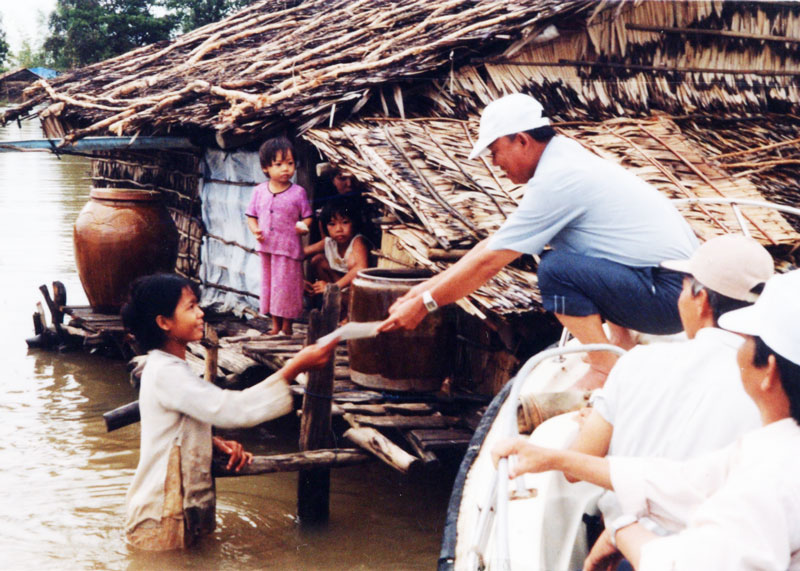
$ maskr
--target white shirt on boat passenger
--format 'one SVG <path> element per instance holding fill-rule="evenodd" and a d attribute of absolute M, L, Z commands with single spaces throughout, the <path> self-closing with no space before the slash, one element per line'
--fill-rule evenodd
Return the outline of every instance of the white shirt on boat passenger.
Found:
<path fill-rule="evenodd" d="M 667 198 L 652 186 L 617 163 L 597 156 L 575 141 L 561 135 L 555 135 L 544 149 L 533 176 L 526 184 L 524 195 L 518 207 L 489 240 L 488 248 L 492 250 L 506 249 L 529 254 L 539 254 L 548 243 L 555 249 L 608 260 L 632 267 L 658 266 L 663 260 L 688 259 L 699 243 L 689 225 Z"/>
<path fill-rule="evenodd" d="M 625 513 L 654 518 L 665 528 L 679 533 L 648 542 L 642 548 L 639 571 L 719 569 L 728 571 L 800 569 L 800 436 L 800 428 L 792 418 L 785 418 L 744 435 L 740 440 L 722 450 L 689 460 L 680 462 L 665 459 L 609 457 L 611 482 Z M 683 530 L 683 522 L 689 523 Z"/>
<path fill-rule="evenodd" d="M 188 524 L 209 531 L 213 529 L 215 497 L 211 470 L 212 448 L 212 427 L 229 428 L 253 426 L 290 412 L 292 401 L 286 381 L 276 373 L 258 384 L 243 391 L 224 390 L 195 375 L 183 359 L 161 350 L 150 350 L 142 375 L 139 402 L 141 421 L 141 438 L 139 463 L 126 499 L 127 511 L 125 528 L 128 533 L 145 520 L 159 521 L 162 517 L 169 452 L 175 444 L 180 447 L 184 513 L 189 515 Z"/>
<path fill-rule="evenodd" d="M 756 406 L 743 389 L 735 354 L 744 340 L 741 336 L 718 328 L 704 327 L 697 331 L 693 339 L 674 343 L 667 342 L 637 346 L 621 358 L 612 370 L 603 388 L 593 394 L 593 407 L 613 428 L 607 456 L 657 457 L 681 460 L 720 449 L 736 441 L 742 435 L 761 426 L 761 418 Z M 598 504 L 606 519 L 612 521 L 619 511 L 612 492 L 606 492 Z M 651 531 L 661 534 L 667 532 L 646 518 L 643 522 Z"/>
<path fill-rule="evenodd" d="M 719 449 L 730 444 L 743 434 L 761 426 L 761 417 L 755 404 L 744 391 L 735 355 L 743 342 L 742 336 L 717 328 L 705 327 L 697 331 L 693 339 L 675 343 L 666 342 L 637 346 L 622 357 L 611 371 L 603 388 L 593 394 L 593 407 L 613 428 L 608 455 L 636 456 L 652 456 L 676 459 L 683 459 Z"/>

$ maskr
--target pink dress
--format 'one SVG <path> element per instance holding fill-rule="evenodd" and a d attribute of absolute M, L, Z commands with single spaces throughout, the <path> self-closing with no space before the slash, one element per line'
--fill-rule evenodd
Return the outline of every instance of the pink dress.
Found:
<path fill-rule="evenodd" d="M 259 242 L 258 248 L 262 259 L 262 284 L 260 300 L 260 313 L 292 319 L 300 317 L 302 310 L 303 280 L 302 266 L 303 252 L 301 241 L 295 230 L 295 225 L 298 220 L 311 217 L 312 213 L 305 190 L 301 186 L 294 184 L 284 191 L 274 195 L 269 189 L 268 182 L 264 182 L 255 187 L 245 215 L 256 218 L 263 235 L 263 240 Z"/>

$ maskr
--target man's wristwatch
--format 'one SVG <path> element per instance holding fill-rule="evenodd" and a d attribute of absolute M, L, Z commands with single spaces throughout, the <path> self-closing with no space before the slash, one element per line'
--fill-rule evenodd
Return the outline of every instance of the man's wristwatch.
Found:
<path fill-rule="evenodd" d="M 429 313 L 434 311 L 438 309 L 439 305 L 437 303 L 433 298 L 430 291 L 424 291 L 422 295 L 423 304 Z"/>
<path fill-rule="evenodd" d="M 615 547 L 617 547 L 616 539 L 616 535 L 618 531 L 637 522 L 639 520 L 636 516 L 629 514 L 623 514 L 611 521 L 607 527 L 609 534 L 611 544 Z"/>

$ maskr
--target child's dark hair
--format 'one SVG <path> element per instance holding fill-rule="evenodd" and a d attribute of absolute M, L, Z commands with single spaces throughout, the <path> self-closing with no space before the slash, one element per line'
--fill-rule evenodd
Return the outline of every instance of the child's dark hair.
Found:
<path fill-rule="evenodd" d="M 296 155 L 293 144 L 285 137 L 277 137 L 269 139 L 262 144 L 259 149 L 259 157 L 261 168 L 268 168 L 277 158 L 280 153 L 285 158 L 288 152 L 295 159 Z"/>
<path fill-rule="evenodd" d="M 130 287 L 129 301 L 122 307 L 121 314 L 124 326 L 134 335 L 141 349 L 145 351 L 162 347 L 166 340 L 166 335 L 156 322 L 156 318 L 159 314 L 170 318 L 174 313 L 184 289 L 188 286 L 199 298 L 199 291 L 196 285 L 187 279 L 175 274 L 162 273 L 141 277 L 135 280 Z"/>
<path fill-rule="evenodd" d="M 360 232 L 363 222 L 362 217 L 362 213 L 356 201 L 345 197 L 346 198 L 335 198 L 328 201 L 323 207 L 320 214 L 320 220 L 323 232 L 327 237 L 328 233 L 327 225 L 335 215 L 345 217 L 351 220 L 353 229 L 354 236 Z"/>

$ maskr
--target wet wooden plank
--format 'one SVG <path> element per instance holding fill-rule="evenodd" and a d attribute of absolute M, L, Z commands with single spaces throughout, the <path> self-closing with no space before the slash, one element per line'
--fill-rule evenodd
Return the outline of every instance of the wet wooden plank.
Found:
<path fill-rule="evenodd" d="M 458 422 L 459 419 L 455 417 L 446 417 L 438 413 L 434 415 L 420 416 L 390 415 L 373 417 L 365 415 L 355 415 L 354 420 L 359 424 L 381 428 L 396 428 L 403 429 L 426 428 L 445 428 Z"/>
<path fill-rule="evenodd" d="M 438 458 L 434 452 L 423 447 L 418 439 L 410 432 L 406 432 L 404 436 L 409 444 L 417 455 L 422 461 L 426 467 L 438 466 L 439 462 Z"/>
<path fill-rule="evenodd" d="M 387 412 L 391 413 L 395 413 L 403 415 L 417 415 L 432 414 L 436 412 L 434 408 L 430 404 L 424 403 L 386 403 L 385 407 Z"/>
<path fill-rule="evenodd" d="M 219 347 L 217 353 L 218 364 L 220 368 L 229 373 L 240 374 L 252 367 L 258 366 L 260 363 L 254 360 L 230 347 Z M 205 359 L 206 350 L 200 342 L 188 343 L 189 352 L 202 359 Z"/>
<path fill-rule="evenodd" d="M 398 446 L 374 428 L 362 426 L 355 426 L 344 433 L 345 438 L 376 456 L 380 460 L 401 473 L 407 474 L 420 464 L 420 460 Z"/>
<path fill-rule="evenodd" d="M 429 430 L 419 429 L 410 431 L 409 436 L 417 441 L 422 449 L 427 450 L 461 447 L 467 446 L 472 438 L 472 432 L 468 430 L 452 428 L 444 430 Z"/>

